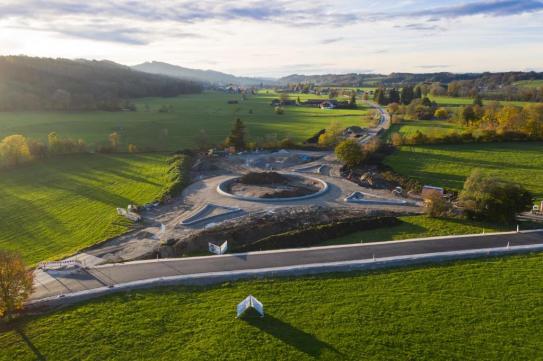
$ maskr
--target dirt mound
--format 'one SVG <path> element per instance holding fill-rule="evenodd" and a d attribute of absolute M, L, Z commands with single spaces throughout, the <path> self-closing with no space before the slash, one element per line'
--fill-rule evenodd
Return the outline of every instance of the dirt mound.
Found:
<path fill-rule="evenodd" d="M 289 178 L 284 175 L 280 174 L 276 172 L 251 172 L 244 175 L 239 178 L 239 183 L 247 185 L 263 185 L 286 184 L 289 182 Z"/>

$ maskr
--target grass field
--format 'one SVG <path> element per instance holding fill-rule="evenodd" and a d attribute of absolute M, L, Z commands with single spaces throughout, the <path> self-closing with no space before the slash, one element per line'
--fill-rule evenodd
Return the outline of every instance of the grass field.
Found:
<path fill-rule="evenodd" d="M 115 207 L 125 207 L 130 203 L 144 203 L 152 200 L 159 196 L 164 186 L 167 168 L 166 155 L 89 155 L 59 157 L 13 170 L 0 172 L 0 197 L 2 204 L 0 208 L 0 248 L 16 250 L 22 253 L 26 261 L 30 263 L 71 254 L 79 249 L 128 230 L 129 223 L 115 214 Z"/>
<path fill-rule="evenodd" d="M 543 255 L 533 255 L 464 262 L 421 268 L 402 269 L 363 274 L 357 273 L 320 277 L 237 282 L 209 288 L 172 288 L 130 292 L 109 297 L 29 320 L 16 331 L 0 333 L 0 360 L 204 360 L 343 360 L 537 360 L 543 353 L 541 326 L 543 319 Z M 263 302 L 267 315 L 262 319 L 239 320 L 235 318 L 235 304 L 251 293 Z"/>
<path fill-rule="evenodd" d="M 520 87 L 533 88 L 538 88 L 543 87 L 543 80 L 527 80 L 525 81 L 519 81 L 514 83 L 513 85 Z"/>
<path fill-rule="evenodd" d="M 261 91 L 258 95 L 250 96 L 244 101 L 237 95 L 215 92 L 208 92 L 196 95 L 187 95 L 174 98 L 152 98 L 135 100 L 138 112 L 26 112 L 0 113 L 0 138 L 13 134 L 20 134 L 45 141 L 48 133 L 54 131 L 62 136 L 76 139 L 80 138 L 91 144 L 103 143 L 113 130 L 120 134 L 123 146 L 132 143 L 142 148 L 149 148 L 161 150 L 175 150 L 194 146 L 196 136 L 201 129 L 206 129 L 210 141 L 215 143 L 223 141 L 228 134 L 235 119 L 239 117 L 246 125 L 250 137 L 255 138 L 270 134 L 276 134 L 280 137 L 290 136 L 297 141 L 305 140 L 334 121 L 338 121 L 347 126 L 368 124 L 367 109 L 362 106 L 356 110 L 323 110 L 316 108 L 286 106 L 284 115 L 276 115 L 269 102 L 278 96 L 271 91 Z M 162 106 L 172 107 L 172 111 L 165 113 L 158 112 Z M 317 96 L 300 94 L 301 101 L 307 98 L 317 98 Z M 238 100 L 240 104 L 228 105 L 227 100 Z M 297 93 L 291 98 L 296 100 Z"/>
<path fill-rule="evenodd" d="M 376 242 L 428 237 L 467 234 L 476 234 L 486 232 L 491 232 L 512 231 L 512 227 L 501 227 L 480 222 L 475 222 L 463 219 L 439 219 L 423 216 L 408 216 L 399 218 L 401 223 L 396 226 L 365 231 L 355 232 L 349 235 L 330 240 L 320 245 L 330 245 L 354 243 L 361 243 Z"/>
<path fill-rule="evenodd" d="M 539 198 L 543 198 L 543 159 L 541 155 L 543 151 L 543 142 L 528 142 L 526 143 L 502 143 L 451 145 L 403 147 L 398 151 L 386 158 L 385 163 L 401 174 L 417 179 L 423 183 L 446 187 L 455 190 L 460 190 L 463 186 L 465 179 L 474 169 L 478 168 L 496 175 L 502 178 L 520 183 L 536 194 Z"/>
<path fill-rule="evenodd" d="M 438 103 L 438 105 L 448 107 L 452 107 L 464 105 L 473 104 L 473 98 L 454 97 L 444 96 L 429 96 L 430 99 Z M 517 101 L 498 101 L 497 103 L 504 105 L 527 106 L 525 105 L 535 104 L 531 102 Z M 487 100 L 483 100 L 483 104 L 493 101 Z"/>
<path fill-rule="evenodd" d="M 418 131 L 428 136 L 438 137 L 444 135 L 455 132 L 460 133 L 465 129 L 462 126 L 456 123 L 442 120 L 417 120 L 415 121 L 404 121 L 399 124 L 393 124 L 387 134 L 391 134 L 397 132 L 405 136 L 412 136 Z"/>

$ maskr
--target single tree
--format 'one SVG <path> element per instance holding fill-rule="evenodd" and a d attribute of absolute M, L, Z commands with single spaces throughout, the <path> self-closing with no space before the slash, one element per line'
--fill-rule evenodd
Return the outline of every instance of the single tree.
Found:
<path fill-rule="evenodd" d="M 9 167 L 14 167 L 31 159 L 31 156 L 27 141 L 25 137 L 21 135 L 12 135 L 4 138 L 0 143 L 0 160 Z"/>
<path fill-rule="evenodd" d="M 483 173 L 476 169 L 472 173 L 465 182 L 459 198 L 469 219 L 482 219 L 498 223 L 513 223 L 517 213 L 529 210 L 533 204 L 533 195 L 521 185 L 494 177 Z"/>
<path fill-rule="evenodd" d="M 364 159 L 364 153 L 360 145 L 356 141 L 348 139 L 343 141 L 337 145 L 335 149 L 335 153 L 338 159 L 348 167 L 351 168 L 356 166 L 361 163 Z"/>
<path fill-rule="evenodd" d="M 400 92 L 395 88 L 394 88 L 389 91 L 389 95 L 388 97 L 389 103 L 400 103 Z"/>
<path fill-rule="evenodd" d="M 434 114 L 435 118 L 442 120 L 444 120 L 448 118 L 449 114 L 448 110 L 446 108 L 442 107 L 441 107 L 437 109 Z"/>
<path fill-rule="evenodd" d="M 32 290 L 33 280 L 32 272 L 28 270 L 19 254 L 11 251 L 0 250 L 0 317 L 4 317 L 9 321 L 12 317 L 13 313 L 23 307 L 24 303 L 28 298 Z"/>
<path fill-rule="evenodd" d="M 113 151 L 117 151 L 118 149 L 120 138 L 119 134 L 116 132 L 112 132 L 108 137 L 110 145 Z"/>
<path fill-rule="evenodd" d="M 238 151 L 245 149 L 246 142 L 245 139 L 245 126 L 239 117 L 237 118 L 231 131 L 231 133 L 228 137 L 226 141 L 226 146 L 233 146 Z"/>
<path fill-rule="evenodd" d="M 482 107 L 483 106 L 483 102 L 481 97 L 478 93 L 474 98 L 473 103 L 474 106 L 477 106 Z"/>
<path fill-rule="evenodd" d="M 401 91 L 400 95 L 401 101 L 402 104 L 407 105 L 411 103 L 411 102 L 414 98 L 414 91 L 412 86 L 404 86 Z"/>
<path fill-rule="evenodd" d="M 473 106 L 469 105 L 468 105 L 464 107 L 462 111 L 462 118 L 465 124 L 468 125 L 473 122 L 477 119 L 476 113 Z"/>

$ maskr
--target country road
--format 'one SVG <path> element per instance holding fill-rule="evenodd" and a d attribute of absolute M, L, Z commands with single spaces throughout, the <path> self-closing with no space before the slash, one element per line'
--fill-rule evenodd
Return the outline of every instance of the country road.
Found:
<path fill-rule="evenodd" d="M 482 235 L 456 236 L 401 241 L 308 248 L 250 253 L 175 259 L 167 259 L 131 262 L 122 264 L 113 264 L 91 267 L 73 274 L 54 274 L 38 271 L 35 284 L 35 290 L 31 297 L 31 302 L 63 295 L 76 294 L 81 291 L 96 290 L 97 294 L 106 293 L 113 287 L 132 282 L 179 276 L 213 275 L 215 273 L 250 271 L 255 272 L 290 267 L 311 266 L 316 269 L 321 265 L 335 263 L 370 260 L 447 252 L 460 252 L 500 248 L 506 249 L 520 246 L 543 247 L 543 230 L 516 233 L 516 232 Z"/>

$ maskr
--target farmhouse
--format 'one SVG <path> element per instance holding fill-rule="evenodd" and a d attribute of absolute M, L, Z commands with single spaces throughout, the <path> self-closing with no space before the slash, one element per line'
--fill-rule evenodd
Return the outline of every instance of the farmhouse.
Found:
<path fill-rule="evenodd" d="M 358 138 L 366 134 L 367 134 L 367 129 L 359 126 L 350 126 L 343 131 L 343 136 L 346 137 L 351 137 Z"/>

